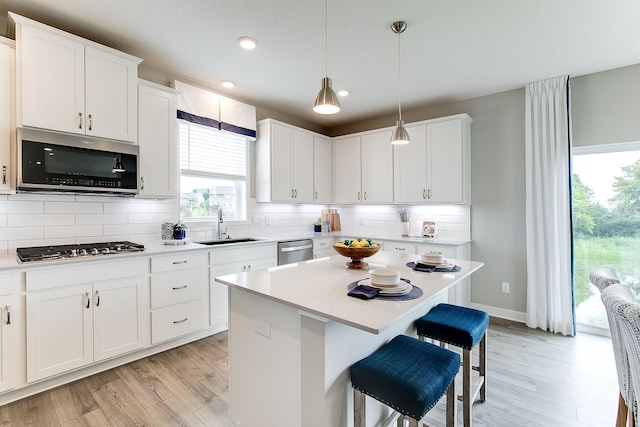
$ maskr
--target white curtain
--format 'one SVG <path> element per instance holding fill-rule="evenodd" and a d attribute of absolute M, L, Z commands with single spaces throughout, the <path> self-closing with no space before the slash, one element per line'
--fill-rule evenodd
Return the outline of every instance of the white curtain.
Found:
<path fill-rule="evenodd" d="M 575 334 L 572 274 L 572 245 L 571 212 L 569 82 L 568 75 L 528 84 L 526 90 L 525 124 L 526 190 L 527 286 L 527 306 L 526 325 L 570 336 Z"/>

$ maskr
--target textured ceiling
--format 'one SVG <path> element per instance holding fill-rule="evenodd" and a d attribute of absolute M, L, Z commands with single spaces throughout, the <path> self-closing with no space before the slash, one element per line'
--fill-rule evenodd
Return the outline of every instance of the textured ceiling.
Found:
<path fill-rule="evenodd" d="M 469 98 L 522 87 L 529 82 L 565 74 L 575 76 L 640 63 L 640 0 L 396 0 L 328 0 L 328 74 L 333 80 L 334 89 L 349 89 L 352 95 L 341 100 L 342 112 L 331 116 L 320 116 L 310 110 L 324 76 L 324 0 L 0 0 L 0 16 L 11 11 L 143 58 L 145 66 L 174 74 L 229 95 L 290 114 L 325 127 L 331 127 L 397 111 L 398 93 L 398 39 L 389 26 L 395 20 L 405 20 L 409 26 L 400 39 L 402 61 L 401 97 L 403 108 Z M 259 47 L 250 53 L 239 48 L 235 40 L 245 34 L 259 39 Z M 234 80 L 238 85 L 232 91 L 219 86 L 222 79 Z"/>

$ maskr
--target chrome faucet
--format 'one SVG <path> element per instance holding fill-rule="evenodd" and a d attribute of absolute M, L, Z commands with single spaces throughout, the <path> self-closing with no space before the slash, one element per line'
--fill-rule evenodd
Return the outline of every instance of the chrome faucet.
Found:
<path fill-rule="evenodd" d="M 218 210 L 217 230 L 217 239 L 222 239 L 224 235 L 227 235 L 226 231 L 223 231 L 223 226 L 224 228 L 223 221 L 223 216 L 222 207 L 218 206 L 217 212 Z"/>

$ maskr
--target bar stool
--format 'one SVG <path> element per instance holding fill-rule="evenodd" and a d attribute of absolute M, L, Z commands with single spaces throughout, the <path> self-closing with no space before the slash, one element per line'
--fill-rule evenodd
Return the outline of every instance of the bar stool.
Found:
<path fill-rule="evenodd" d="M 389 406 L 400 414 L 397 425 L 402 427 L 406 419 L 411 427 L 418 427 L 419 422 L 446 392 L 447 396 L 446 421 L 447 427 L 456 426 L 456 409 L 455 378 L 460 365 L 460 356 L 456 353 L 408 336 L 399 335 L 370 355 L 351 366 L 350 370 L 352 386 L 354 390 L 354 427 L 365 427 L 365 401 L 367 395 Z"/>
<path fill-rule="evenodd" d="M 434 307 L 425 315 L 415 322 L 418 336 L 425 340 L 429 338 L 440 341 L 441 347 L 446 347 L 446 343 L 459 347 L 463 349 L 462 365 L 463 381 L 463 393 L 457 397 L 463 401 L 463 415 L 464 427 L 472 426 L 472 405 L 479 393 L 481 402 L 486 401 L 486 357 L 487 353 L 486 340 L 486 333 L 489 321 L 489 315 L 483 311 L 455 305 L 441 303 Z M 477 366 L 472 364 L 472 350 L 479 341 L 479 362 Z M 479 379 L 473 391 L 471 387 L 471 369 L 479 372 Z"/>

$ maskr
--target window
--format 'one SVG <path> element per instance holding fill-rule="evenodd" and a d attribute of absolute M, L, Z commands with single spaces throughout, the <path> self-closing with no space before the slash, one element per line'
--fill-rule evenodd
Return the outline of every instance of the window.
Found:
<path fill-rule="evenodd" d="M 180 214 L 182 220 L 212 220 L 217 217 L 217 209 L 221 206 L 224 219 L 234 221 L 246 220 L 247 200 L 247 138 L 208 127 L 179 120 L 180 166 L 181 170 L 180 183 Z"/>

